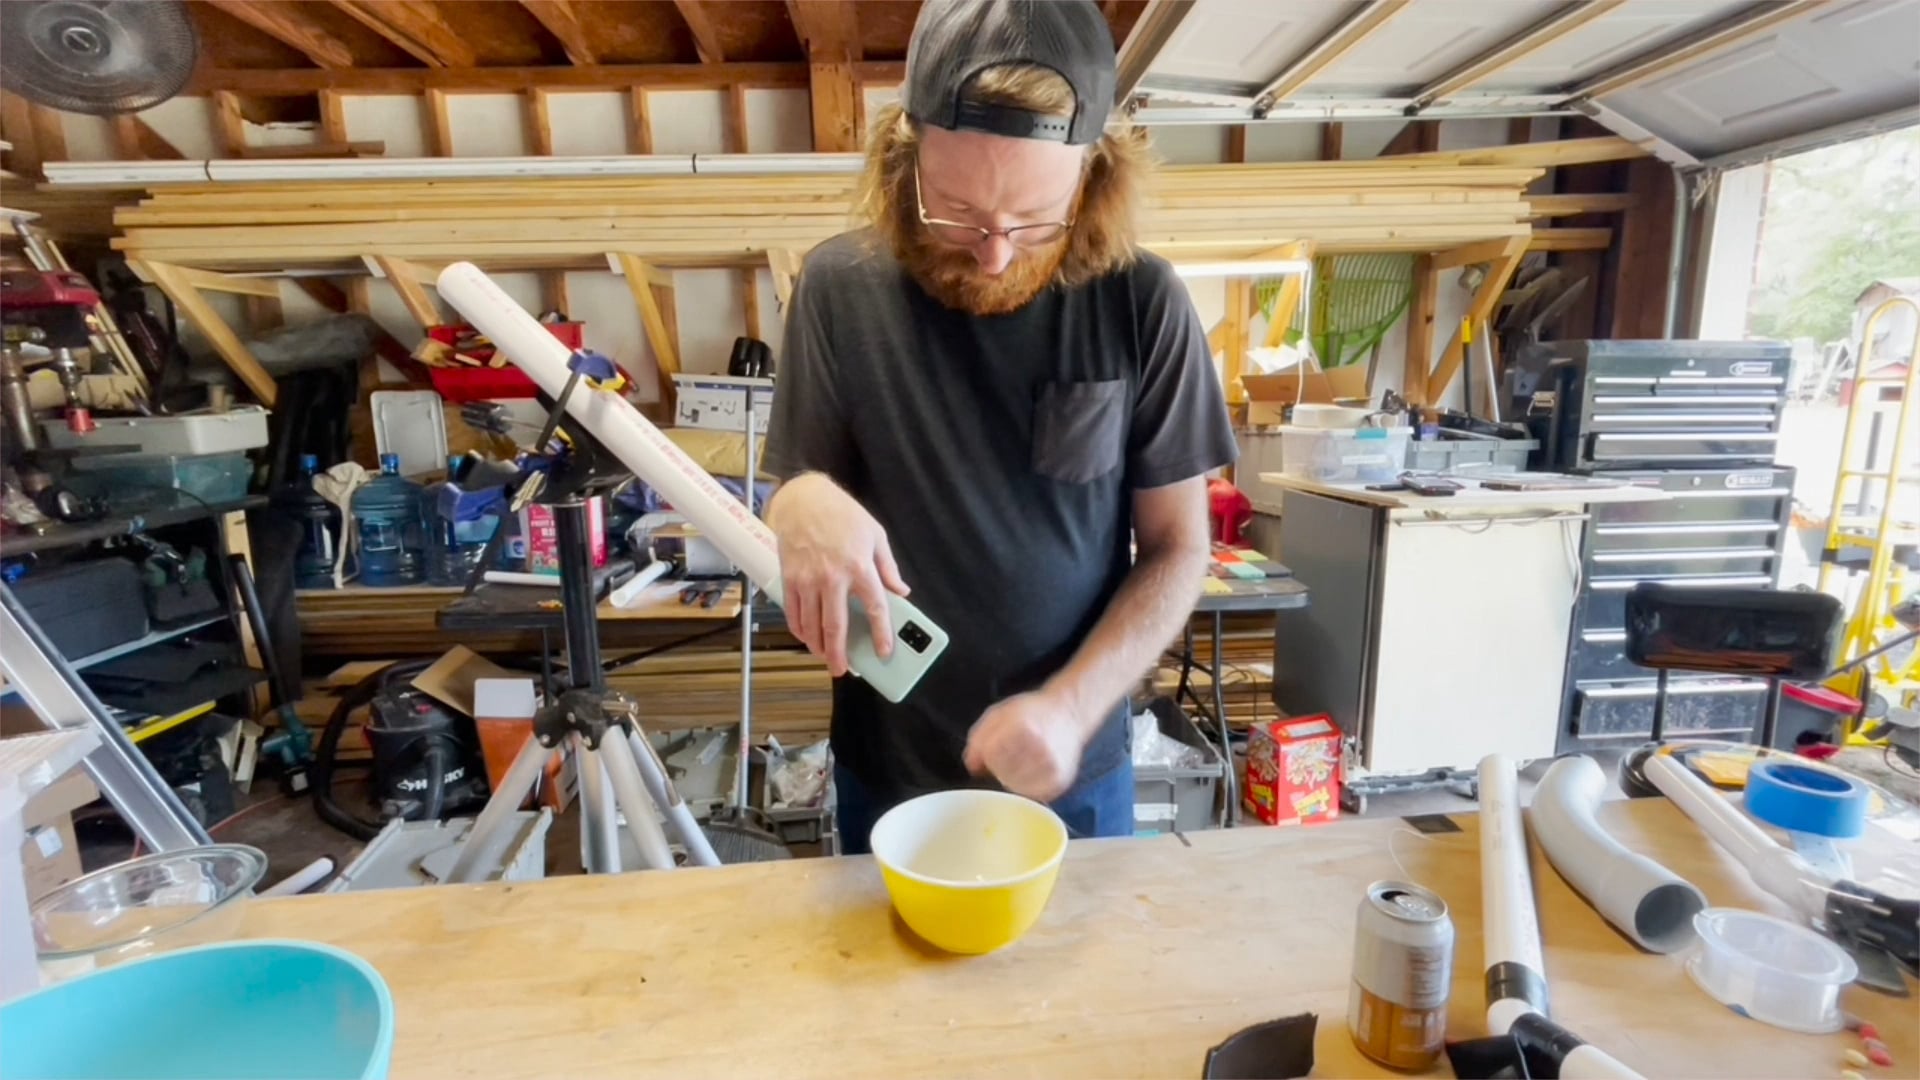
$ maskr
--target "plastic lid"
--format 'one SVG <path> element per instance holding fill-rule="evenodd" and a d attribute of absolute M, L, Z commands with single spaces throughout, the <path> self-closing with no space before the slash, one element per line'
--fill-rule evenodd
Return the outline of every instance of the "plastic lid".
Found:
<path fill-rule="evenodd" d="M 318 470 L 318 457 L 314 454 L 302 454 L 299 459 L 299 464 L 302 469 L 312 472 Z"/>
<path fill-rule="evenodd" d="M 379 456 L 382 474 L 393 475 L 399 475 L 399 469 L 400 463 L 398 455 L 393 453 L 386 453 Z"/>
<path fill-rule="evenodd" d="M 1837 944 L 1802 925 L 1757 912 L 1727 908 L 1709 908 L 1693 917 L 1700 941 L 1698 950 L 1687 962 L 1688 973 L 1710 996 L 1746 1016 L 1790 1031 L 1824 1034 L 1841 1029 L 1845 1022 L 1838 1005 L 1839 991 L 1858 976 L 1857 962 Z"/>

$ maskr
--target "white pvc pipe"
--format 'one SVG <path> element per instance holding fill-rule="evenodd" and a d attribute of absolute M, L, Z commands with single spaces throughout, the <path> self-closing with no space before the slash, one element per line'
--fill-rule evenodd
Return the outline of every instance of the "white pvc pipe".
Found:
<path fill-rule="evenodd" d="M 1559 1061 L 1559 1075 L 1568 1080 L 1641 1080 L 1640 1074 L 1599 1049 L 1585 1043 L 1548 1018 L 1543 960 L 1514 763 L 1502 754 L 1485 756 L 1477 767 L 1479 784 L 1483 954 L 1487 972 L 1488 1024 L 1491 1035 L 1505 1035 L 1515 1030 L 1536 1036 L 1532 1041 L 1547 1046 L 1570 1046 Z"/>
<path fill-rule="evenodd" d="M 737 499 L 619 395 L 611 393 L 581 392 L 569 396 L 567 410 L 754 580 L 779 601 L 777 541 L 771 531 Z M 569 377 L 568 360 L 572 352 L 471 263 L 454 263 L 443 270 L 437 279 L 438 292 L 549 395 L 557 401 Z"/>
<path fill-rule="evenodd" d="M 1529 1012 L 1548 1013 L 1542 954 L 1514 764 L 1507 756 L 1496 754 L 1483 758 L 1478 767 L 1481 882 L 1483 909 L 1483 960 L 1488 976 L 1488 1025 L 1493 1035 L 1506 1034 L 1516 1018 Z"/>
<path fill-rule="evenodd" d="M 336 862 L 330 857 L 323 856 L 290 875 L 273 886 L 258 893 L 261 898 L 299 895 L 332 873 Z"/>
<path fill-rule="evenodd" d="M 1624 847 L 1600 827 L 1594 816 L 1608 782 L 1604 772 L 1590 757 L 1574 756 L 1554 762 L 1536 788 L 1526 817 L 1551 864 L 1606 920 L 1646 950 L 1671 954 L 1694 941 L 1693 916 L 1707 906 L 1702 892 L 1653 860 Z"/>
<path fill-rule="evenodd" d="M 1690 771 L 1666 755 L 1650 754 L 1643 768 L 1649 781 L 1728 853 L 1740 862 L 1757 885 L 1793 907 L 1801 916 L 1815 920 L 1824 916 L 1831 879 L 1819 872 L 1797 854 L 1773 840 L 1759 826 Z"/>

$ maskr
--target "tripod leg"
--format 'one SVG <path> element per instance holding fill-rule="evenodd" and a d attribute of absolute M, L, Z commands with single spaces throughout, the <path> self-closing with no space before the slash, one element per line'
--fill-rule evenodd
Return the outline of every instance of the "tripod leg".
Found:
<path fill-rule="evenodd" d="M 538 783 L 551 751 L 530 737 L 518 753 L 502 781 L 476 819 L 447 877 L 448 883 L 459 884 L 481 881 L 496 868 L 511 840 L 511 819 Z"/>
<path fill-rule="evenodd" d="M 663 811 L 668 823 L 688 853 L 690 864 L 701 866 L 719 866 L 720 862 L 707 837 L 668 778 L 665 768 L 651 744 L 636 732 L 629 732 L 628 743 L 650 797 Z"/>
<path fill-rule="evenodd" d="M 631 748 L 624 739 L 616 734 L 602 741 L 601 753 L 620 806 L 625 814 L 629 831 L 634 837 L 643 862 L 655 870 L 670 870 L 676 866 L 663 831 L 655 816 L 655 807 L 647 792 Z"/>
<path fill-rule="evenodd" d="M 621 849 L 618 838 L 617 806 L 602 756 L 599 752 L 590 750 L 580 736 L 574 735 L 573 744 L 580 781 L 579 795 L 580 799 L 582 864 L 587 873 L 619 873 L 622 869 Z"/>

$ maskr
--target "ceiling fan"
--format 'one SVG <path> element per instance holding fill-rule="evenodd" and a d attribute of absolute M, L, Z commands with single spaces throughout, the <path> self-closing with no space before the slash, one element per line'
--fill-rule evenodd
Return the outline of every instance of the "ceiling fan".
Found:
<path fill-rule="evenodd" d="M 101 116 L 142 111 L 178 94 L 191 76 L 197 57 L 199 39 L 183 0 L 6 0 L 0 3 L 0 85 L 31 101 L 60 110 Z"/>

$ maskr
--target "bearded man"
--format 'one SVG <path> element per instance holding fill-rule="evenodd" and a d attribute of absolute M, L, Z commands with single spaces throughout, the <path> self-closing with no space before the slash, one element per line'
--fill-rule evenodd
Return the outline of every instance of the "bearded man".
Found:
<path fill-rule="evenodd" d="M 892 804 L 932 790 L 990 784 L 1052 805 L 1077 837 L 1132 834 L 1133 784 L 1127 732 L 1127 695 L 1192 613 L 1208 559 L 1204 474 L 1235 460 L 1235 444 L 1204 333 L 1185 290 L 1167 263 L 1134 245 L 1135 205 L 1150 159 L 1138 133 L 1106 130 L 1115 92 L 1115 51 L 1109 29 L 1094 2 L 927 0 L 911 37 L 902 102 L 875 117 L 861 190 L 869 227 L 828 240 L 807 255 L 792 298 L 768 444 L 768 469 L 782 481 L 767 510 L 779 546 L 789 628 L 835 675 L 831 732 L 843 851 L 866 852 L 869 827 Z M 882 591 L 909 594 L 951 636 L 949 648 L 904 703 L 891 704 L 846 670 L 848 597 L 859 598 L 882 656 L 893 642 Z"/>

